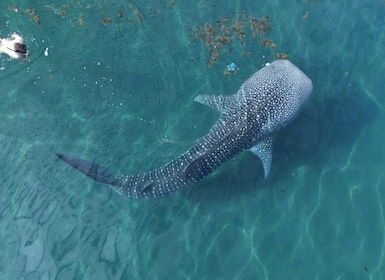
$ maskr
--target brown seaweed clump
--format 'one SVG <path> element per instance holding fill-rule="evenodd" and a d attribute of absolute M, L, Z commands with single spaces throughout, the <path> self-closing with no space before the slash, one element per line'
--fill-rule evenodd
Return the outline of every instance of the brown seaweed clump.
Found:
<path fill-rule="evenodd" d="M 137 20 L 138 24 L 142 24 L 143 22 L 143 18 L 138 8 L 134 7 L 131 3 L 129 6 L 129 7 L 132 11 L 132 12 L 135 16 Z"/>
<path fill-rule="evenodd" d="M 102 17 L 102 24 L 105 25 L 112 23 L 112 21 L 113 21 L 111 17 L 106 17 L 103 15 L 102 14 L 103 19 Z"/>
<path fill-rule="evenodd" d="M 276 53 L 275 56 L 276 59 L 288 59 L 289 57 L 289 55 L 285 53 Z"/>
<path fill-rule="evenodd" d="M 263 38 L 260 42 L 261 46 L 265 48 L 275 48 L 277 47 L 275 43 L 271 40 L 267 38 Z"/>
<path fill-rule="evenodd" d="M 21 14 L 28 14 L 30 20 L 31 20 L 40 25 L 41 23 L 40 19 L 40 15 L 38 14 L 36 14 L 35 9 L 31 8 L 27 8 L 25 11 L 20 9 L 18 6 L 10 6 L 6 5 L 5 7 L 7 10 L 15 12 Z"/>
<path fill-rule="evenodd" d="M 233 52 L 232 43 L 237 39 L 243 48 L 246 46 L 247 37 L 251 35 L 252 38 L 257 39 L 262 46 L 266 48 L 275 48 L 276 46 L 273 41 L 264 36 L 272 29 L 272 25 L 268 16 L 264 16 L 260 18 L 256 18 L 251 16 L 248 16 L 246 11 L 243 11 L 239 14 L 234 12 L 235 18 L 227 17 L 221 17 L 216 21 L 215 25 L 210 23 L 205 23 L 201 26 L 197 27 L 193 27 L 190 37 L 195 41 L 200 41 L 205 44 L 209 55 L 209 58 L 207 63 L 209 68 L 216 63 L 222 52 L 223 48 L 227 48 L 227 52 Z M 247 33 L 252 33 L 248 35 Z"/>
<path fill-rule="evenodd" d="M 264 35 L 265 34 L 272 29 L 272 25 L 268 16 L 263 16 L 263 17 L 259 19 L 257 18 L 251 18 L 250 21 L 250 26 L 252 33 L 253 38 L 257 38 L 261 31 L 263 34 Z"/>

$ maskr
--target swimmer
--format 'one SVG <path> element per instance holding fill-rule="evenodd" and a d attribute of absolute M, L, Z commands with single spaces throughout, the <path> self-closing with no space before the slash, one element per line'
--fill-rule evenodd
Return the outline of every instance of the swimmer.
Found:
<path fill-rule="evenodd" d="M 8 54 L 11 58 L 25 60 L 27 59 L 29 55 L 29 51 L 28 51 L 26 46 L 23 42 L 23 40 L 18 34 L 14 33 L 11 35 L 11 39 L 8 39 L 0 38 L 0 53 L 4 53 Z"/>

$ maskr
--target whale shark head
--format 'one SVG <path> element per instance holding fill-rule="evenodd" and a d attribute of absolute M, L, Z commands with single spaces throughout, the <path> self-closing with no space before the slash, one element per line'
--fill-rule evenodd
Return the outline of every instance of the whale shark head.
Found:
<path fill-rule="evenodd" d="M 238 92 L 239 100 L 243 101 L 244 105 L 247 109 L 249 124 L 254 125 L 255 129 L 259 129 L 266 137 L 266 133 L 274 133 L 286 126 L 297 116 L 302 106 L 308 99 L 312 91 L 313 87 L 311 80 L 296 66 L 288 60 L 277 60 L 272 63 L 267 65 L 252 75 L 241 87 Z M 254 119 L 257 123 L 253 123 Z"/>

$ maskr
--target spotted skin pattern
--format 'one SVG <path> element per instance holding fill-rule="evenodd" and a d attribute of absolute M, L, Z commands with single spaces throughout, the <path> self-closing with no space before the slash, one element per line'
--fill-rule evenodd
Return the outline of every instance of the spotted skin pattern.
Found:
<path fill-rule="evenodd" d="M 216 96 L 208 95 L 202 95 L 195 97 L 196 101 L 214 108 L 221 114 L 219 119 L 206 136 L 202 137 L 196 145 L 192 147 L 185 153 L 162 167 L 143 174 L 135 175 L 113 175 L 109 170 L 91 162 L 57 153 L 57 156 L 70 165 L 96 181 L 110 185 L 114 191 L 121 195 L 136 198 L 142 198 L 159 197 L 192 185 L 208 175 L 226 161 L 245 150 L 250 150 L 262 160 L 266 179 L 270 172 L 272 155 L 272 136 L 277 132 L 288 125 L 298 114 L 301 108 L 308 98 L 312 90 L 312 82 L 303 72 L 288 60 L 277 60 L 261 69 L 248 78 L 242 85 L 236 94 Z"/>

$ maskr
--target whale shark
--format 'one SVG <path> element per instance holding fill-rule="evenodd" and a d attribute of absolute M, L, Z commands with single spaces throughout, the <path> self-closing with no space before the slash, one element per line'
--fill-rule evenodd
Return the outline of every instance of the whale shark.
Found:
<path fill-rule="evenodd" d="M 265 179 L 269 176 L 272 162 L 272 155 L 273 137 L 277 132 L 286 127 L 294 120 L 309 97 L 313 88 L 312 81 L 296 66 L 288 60 L 276 60 L 257 71 L 246 80 L 234 95 L 198 95 L 194 100 L 218 111 L 221 116 L 208 133 L 186 152 L 163 166 L 143 174 L 129 175 L 115 175 L 106 168 L 95 163 L 79 158 L 58 153 L 55 154 L 65 162 L 94 180 L 101 183 L 108 184 L 116 192 L 121 195 L 133 198 L 151 198 L 160 197 L 186 187 L 191 186 L 207 176 L 226 161 L 243 151 L 250 151 L 260 158 L 263 166 Z"/>

